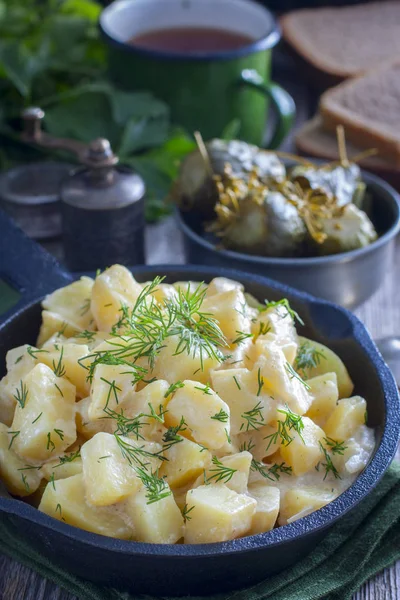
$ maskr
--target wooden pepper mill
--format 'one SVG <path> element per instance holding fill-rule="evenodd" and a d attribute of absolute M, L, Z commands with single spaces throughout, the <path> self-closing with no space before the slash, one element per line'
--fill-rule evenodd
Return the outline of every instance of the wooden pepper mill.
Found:
<path fill-rule="evenodd" d="M 41 125 L 45 115 L 41 108 L 30 108 L 23 111 L 24 130 L 22 137 L 24 141 L 45 147 L 70 151 L 76 155 L 82 166 L 73 170 L 61 185 L 62 232 L 66 264 L 71 271 L 88 271 L 105 268 L 115 263 L 131 265 L 144 263 L 144 204 L 145 186 L 142 178 L 126 167 L 118 166 L 118 158 L 112 151 L 109 141 L 100 137 L 87 144 L 66 138 L 58 138 L 43 132 Z"/>

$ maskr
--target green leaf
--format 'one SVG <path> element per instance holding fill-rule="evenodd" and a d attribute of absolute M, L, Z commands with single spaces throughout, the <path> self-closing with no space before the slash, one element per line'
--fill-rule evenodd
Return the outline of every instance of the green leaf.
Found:
<path fill-rule="evenodd" d="M 125 125 L 131 117 L 141 118 L 144 117 L 162 117 L 169 118 L 169 107 L 163 102 L 155 98 L 151 93 L 145 92 L 127 92 L 119 90 L 113 90 L 112 97 L 112 105 L 113 117 L 117 123 Z"/>
<path fill-rule="evenodd" d="M 124 130 L 119 148 L 119 154 L 122 159 L 140 150 L 148 149 L 161 144 L 167 140 L 169 131 L 169 121 L 164 117 L 154 119 L 143 118 L 139 119 L 133 118 L 129 120 Z"/>
<path fill-rule="evenodd" d="M 51 134 L 62 137 L 70 137 L 85 142 L 89 142 L 98 137 L 105 137 L 110 141 L 111 145 L 115 147 L 119 140 L 121 132 L 120 128 L 114 122 L 112 116 L 110 102 L 108 95 L 101 92 L 83 89 L 79 94 L 77 90 L 75 95 L 46 109 L 46 115 L 45 122 L 46 128 Z"/>
<path fill-rule="evenodd" d="M 238 136 L 241 128 L 241 122 L 239 118 L 235 118 L 227 124 L 223 130 L 221 135 L 221 139 L 229 141 L 233 139 L 237 139 Z"/>
<path fill-rule="evenodd" d="M 36 56 L 30 53 L 24 44 L 16 41 L 5 41 L 0 44 L 0 66 L 3 76 L 7 76 L 22 96 L 26 97 L 30 95 L 33 77 L 42 69 L 43 61 L 42 56 Z"/>

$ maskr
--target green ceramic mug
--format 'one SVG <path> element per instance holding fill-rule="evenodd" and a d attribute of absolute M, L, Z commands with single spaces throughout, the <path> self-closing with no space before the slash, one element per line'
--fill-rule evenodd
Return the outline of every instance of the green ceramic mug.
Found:
<path fill-rule="evenodd" d="M 268 106 L 270 102 L 277 113 L 275 128 L 265 146 L 271 148 L 278 147 L 292 126 L 295 114 L 294 101 L 288 93 L 270 80 L 271 58 L 272 49 L 280 39 L 279 29 L 270 11 L 252 0 L 117 0 L 103 10 L 100 19 L 100 28 L 109 46 L 109 65 L 111 77 L 116 84 L 128 90 L 149 90 L 169 104 L 173 121 L 191 131 L 200 130 L 205 140 L 220 136 L 226 127 L 235 120 L 239 126 L 237 137 L 260 146 L 263 142 Z M 146 32 L 177 27 L 217 28 L 242 34 L 252 41 L 234 50 L 214 52 L 181 53 L 141 48 L 127 41 Z"/>

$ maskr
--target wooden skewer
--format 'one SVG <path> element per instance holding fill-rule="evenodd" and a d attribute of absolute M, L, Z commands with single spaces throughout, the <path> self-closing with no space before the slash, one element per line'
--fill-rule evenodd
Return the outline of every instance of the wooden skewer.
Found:
<path fill-rule="evenodd" d="M 345 167 L 349 167 L 349 161 L 348 159 L 345 139 L 344 127 L 342 125 L 338 125 L 336 129 L 338 148 L 340 163 Z"/>
<path fill-rule="evenodd" d="M 207 171 L 210 176 L 213 176 L 213 171 L 209 155 L 203 139 L 201 133 L 197 130 L 194 134 L 195 140 L 206 167 Z"/>

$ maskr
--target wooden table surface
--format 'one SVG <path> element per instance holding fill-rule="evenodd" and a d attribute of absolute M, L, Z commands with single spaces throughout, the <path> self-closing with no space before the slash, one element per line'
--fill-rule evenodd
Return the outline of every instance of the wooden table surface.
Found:
<path fill-rule="evenodd" d="M 386 281 L 379 291 L 366 303 L 355 312 L 365 324 L 375 339 L 400 333 L 400 239 L 397 245 L 395 266 L 392 272 L 387 274 Z M 77 600 L 75 596 L 68 593 L 26 568 L 0 554 L 0 600 Z M 181 237 L 172 218 L 168 218 L 163 223 L 148 227 L 146 234 L 147 263 L 151 264 L 172 263 L 178 264 L 184 262 L 183 249 Z M 374 578 L 364 584 L 352 600 L 400 600 L 400 560 L 395 565 L 379 574 Z M 282 76 L 282 81 L 296 99 L 298 109 L 297 124 L 309 117 L 310 103 L 306 100 L 310 94 L 303 84 L 296 82 L 295 78 L 290 77 L 290 70 Z M 289 151 L 293 149 L 291 139 L 284 146 Z M 59 247 L 54 247 L 55 253 L 59 255 Z"/>

